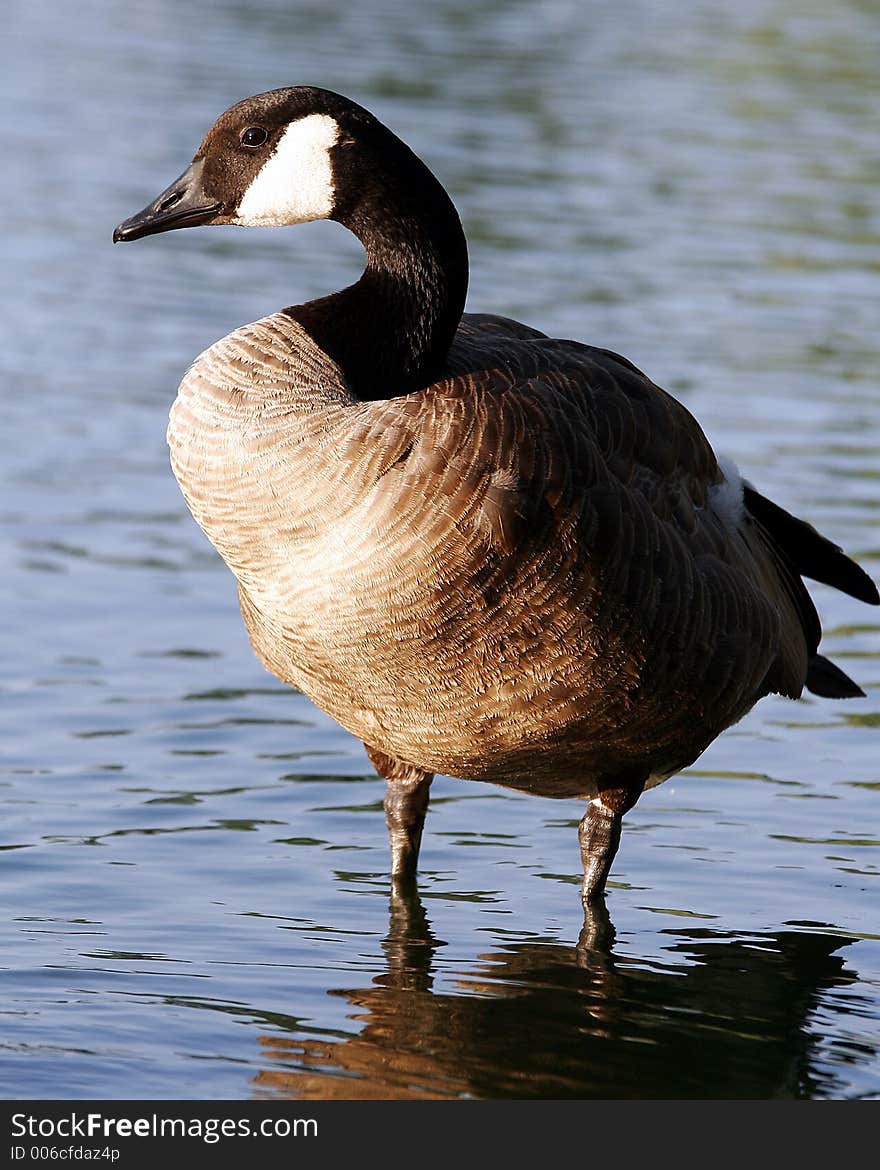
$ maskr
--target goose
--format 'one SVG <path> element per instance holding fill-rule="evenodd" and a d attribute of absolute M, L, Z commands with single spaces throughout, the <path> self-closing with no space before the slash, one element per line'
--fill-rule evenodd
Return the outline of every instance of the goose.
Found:
<path fill-rule="evenodd" d="M 181 382 L 167 425 L 172 467 L 191 513 L 234 575 L 249 640 L 265 666 L 361 740 L 385 785 L 392 881 L 413 884 L 433 774 L 502 785 L 534 795 L 587 801 L 579 829 L 584 907 L 604 905 L 605 885 L 620 841 L 622 818 L 644 791 L 683 769 L 768 693 L 850 698 L 865 692 L 819 652 L 821 625 L 802 578 L 823 582 L 869 604 L 880 603 L 874 581 L 832 542 L 764 496 L 712 447 L 692 414 L 624 357 L 601 347 L 555 338 L 504 316 L 463 312 L 468 278 L 467 246 L 458 214 L 444 187 L 401 139 L 362 106 L 329 90 L 296 85 L 240 100 L 217 118 L 184 173 L 140 212 L 115 227 L 114 242 L 197 225 L 281 226 L 332 218 L 357 236 L 367 256 L 363 275 L 352 286 L 239 327 L 197 357 Z"/>

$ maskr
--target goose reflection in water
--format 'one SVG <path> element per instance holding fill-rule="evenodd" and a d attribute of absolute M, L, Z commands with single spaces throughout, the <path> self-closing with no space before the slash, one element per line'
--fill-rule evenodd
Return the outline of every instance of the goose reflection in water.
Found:
<path fill-rule="evenodd" d="M 819 1036 L 813 1022 L 823 991 L 857 982 L 837 952 L 851 941 L 806 922 L 781 931 L 741 935 L 701 927 L 672 930 L 667 962 L 641 960 L 615 951 L 615 933 L 604 908 L 589 916 L 576 947 L 537 941 L 515 942 L 483 955 L 470 973 L 441 972 L 444 984 L 457 983 L 458 992 L 434 990 L 441 977 L 433 959 L 443 943 L 434 936 L 416 891 L 398 888 L 392 893 L 389 933 L 383 944 L 388 968 L 367 987 L 341 992 L 353 1007 L 352 1018 L 363 1025 L 357 1035 L 333 1040 L 270 1035 L 259 1038 L 268 1064 L 256 1077 L 257 1094 L 305 1099 L 541 1098 L 805 1098 L 834 1096 L 834 1071 L 818 1063 Z M 855 1064 L 876 1059 L 875 1049 L 855 1043 L 841 1058 Z"/>

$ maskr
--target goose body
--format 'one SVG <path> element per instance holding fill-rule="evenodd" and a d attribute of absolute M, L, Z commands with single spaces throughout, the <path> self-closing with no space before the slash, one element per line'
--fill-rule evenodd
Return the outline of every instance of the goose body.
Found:
<path fill-rule="evenodd" d="M 220 117 L 182 178 L 114 233 L 119 240 L 195 223 L 282 224 L 332 216 L 356 232 L 368 253 L 364 277 L 349 289 L 239 328 L 197 357 L 180 386 L 167 429 L 173 468 L 188 506 L 237 579 L 242 612 L 253 647 L 267 667 L 361 739 L 388 786 L 386 809 L 396 876 L 414 871 L 432 773 L 497 783 L 541 795 L 590 801 L 581 829 L 585 902 L 600 896 L 619 840 L 621 817 L 643 790 L 691 763 L 717 735 L 771 691 L 797 698 L 805 686 L 834 698 L 859 695 L 858 687 L 817 652 L 821 630 L 801 575 L 829 582 L 870 603 L 879 601 L 874 584 L 828 540 L 763 497 L 713 450 L 691 414 L 620 355 L 576 342 L 554 339 L 510 319 L 462 312 L 467 275 L 466 249 L 457 216 L 442 187 L 403 143 L 359 106 L 327 91 L 300 87 L 247 98 Z"/>

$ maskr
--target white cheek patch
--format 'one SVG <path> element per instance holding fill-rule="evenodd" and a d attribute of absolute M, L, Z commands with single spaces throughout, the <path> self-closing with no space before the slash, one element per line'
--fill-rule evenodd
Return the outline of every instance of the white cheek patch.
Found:
<path fill-rule="evenodd" d="M 728 529 L 737 529 L 741 524 L 744 513 L 744 482 L 737 466 L 731 458 L 719 455 L 716 460 L 725 479 L 720 484 L 710 487 L 708 495 L 710 507 L 722 520 Z"/>
<path fill-rule="evenodd" d="M 330 115 L 313 114 L 291 123 L 285 130 L 274 151 L 247 188 L 232 222 L 243 226 L 282 226 L 327 218 L 333 210 L 334 192 L 330 149 L 339 139 L 339 125 Z"/>

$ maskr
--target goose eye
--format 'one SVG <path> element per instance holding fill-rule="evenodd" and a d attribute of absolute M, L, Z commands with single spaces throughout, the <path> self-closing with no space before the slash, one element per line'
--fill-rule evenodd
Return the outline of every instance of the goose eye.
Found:
<path fill-rule="evenodd" d="M 262 127 L 256 126 L 252 126 L 243 130 L 240 136 L 240 140 L 241 144 L 247 147 L 254 148 L 261 146 L 267 141 L 269 136 L 267 131 Z"/>

